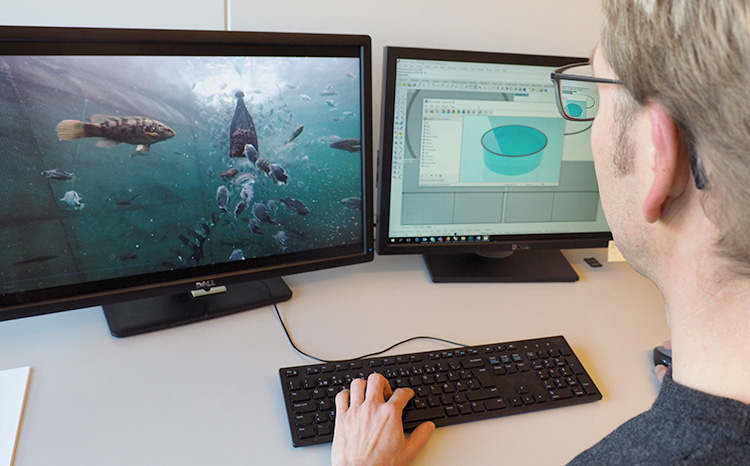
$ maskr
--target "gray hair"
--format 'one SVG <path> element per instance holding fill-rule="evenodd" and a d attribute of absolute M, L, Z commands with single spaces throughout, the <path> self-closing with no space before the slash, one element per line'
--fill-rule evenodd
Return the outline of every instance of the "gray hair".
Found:
<path fill-rule="evenodd" d="M 601 45 L 602 51 L 615 74 L 625 82 L 626 89 L 637 104 L 656 102 L 665 107 L 675 121 L 686 144 L 692 144 L 707 173 L 707 186 L 703 193 L 704 209 L 721 234 L 716 243 L 717 253 L 732 260 L 736 272 L 750 276 L 750 0 L 604 0 L 604 26 Z"/>

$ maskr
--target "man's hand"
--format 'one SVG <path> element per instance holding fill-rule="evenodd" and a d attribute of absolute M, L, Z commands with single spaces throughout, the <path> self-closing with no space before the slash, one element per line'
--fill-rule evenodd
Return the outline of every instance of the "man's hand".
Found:
<path fill-rule="evenodd" d="M 410 463 L 425 444 L 436 427 L 433 422 L 426 422 L 417 427 L 407 439 L 403 432 L 402 417 L 403 408 L 414 395 L 413 389 L 400 388 L 393 392 L 387 380 L 381 374 L 373 373 L 366 380 L 358 379 L 352 381 L 350 390 L 344 390 L 336 396 L 336 418 L 332 451 L 332 463 L 336 466 L 366 465 L 370 466 L 393 465 L 406 465 Z"/>

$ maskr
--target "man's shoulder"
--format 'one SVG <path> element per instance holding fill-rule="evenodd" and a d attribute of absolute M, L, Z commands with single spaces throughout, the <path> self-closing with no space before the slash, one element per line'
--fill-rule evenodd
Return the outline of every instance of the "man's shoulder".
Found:
<path fill-rule="evenodd" d="M 684 464 L 699 465 L 747 465 L 750 457 L 750 405 L 741 405 L 738 413 L 736 402 L 712 396 L 678 385 L 668 378 L 652 408 L 622 425 L 594 446 L 574 459 L 570 464 L 575 466 L 590 465 Z M 734 410 L 731 416 L 726 416 L 726 408 L 731 406 Z"/>

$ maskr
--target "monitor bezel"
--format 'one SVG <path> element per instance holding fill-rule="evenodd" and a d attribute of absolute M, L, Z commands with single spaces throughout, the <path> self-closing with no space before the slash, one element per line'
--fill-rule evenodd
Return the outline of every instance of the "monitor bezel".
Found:
<path fill-rule="evenodd" d="M 366 35 L 182 30 L 84 28 L 30 27 L 0 26 L 0 55 L 80 55 L 231 56 L 306 56 L 359 57 L 361 86 L 362 184 L 362 243 L 325 248 L 260 258 L 249 267 L 247 262 L 230 262 L 152 273 L 4 294 L 0 294 L 0 321 L 171 294 L 179 294 L 205 288 L 207 283 L 231 285 L 371 261 L 374 257 L 372 90 L 371 38 Z"/>
<path fill-rule="evenodd" d="M 394 114 L 395 109 L 396 65 L 398 59 L 408 59 L 546 66 L 559 67 L 567 64 L 586 61 L 583 57 L 545 55 L 405 47 L 385 46 L 383 54 L 383 81 L 380 135 L 378 155 L 377 179 L 376 234 L 376 250 L 379 255 L 420 254 L 426 255 L 437 254 L 459 254 L 472 253 L 487 254 L 517 251 L 555 249 L 594 248 L 606 246 L 612 238 L 611 231 L 596 232 L 506 235 L 499 239 L 487 242 L 415 243 L 398 242 L 392 243 L 388 234 L 390 226 L 391 178 Z"/>

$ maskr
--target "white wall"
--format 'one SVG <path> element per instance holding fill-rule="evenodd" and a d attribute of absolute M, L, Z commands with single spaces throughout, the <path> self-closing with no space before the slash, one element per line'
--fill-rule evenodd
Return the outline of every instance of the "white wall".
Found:
<path fill-rule="evenodd" d="M 386 45 L 581 56 L 588 55 L 598 40 L 601 22 L 599 0 L 257 0 L 10 0 L 0 0 L 0 23 L 10 25 L 113 27 L 183 29 L 221 29 L 259 31 L 356 33 L 371 35 L 373 45 L 373 104 L 376 142 L 379 136 L 382 48 Z"/>
<path fill-rule="evenodd" d="M 354 33 L 371 35 L 373 47 L 373 118 L 376 146 L 379 136 L 382 71 L 382 50 L 385 45 L 412 47 L 422 47 L 577 56 L 588 56 L 598 40 L 601 24 L 600 0 L 317 0 L 232 0 L 228 10 L 228 27 L 233 30 Z"/>
<path fill-rule="evenodd" d="M 114 27 L 180 29 L 224 29 L 225 21 L 225 0 L 41 0 L 0 0 L 0 24 L 7 25 L 42 26 Z"/>

